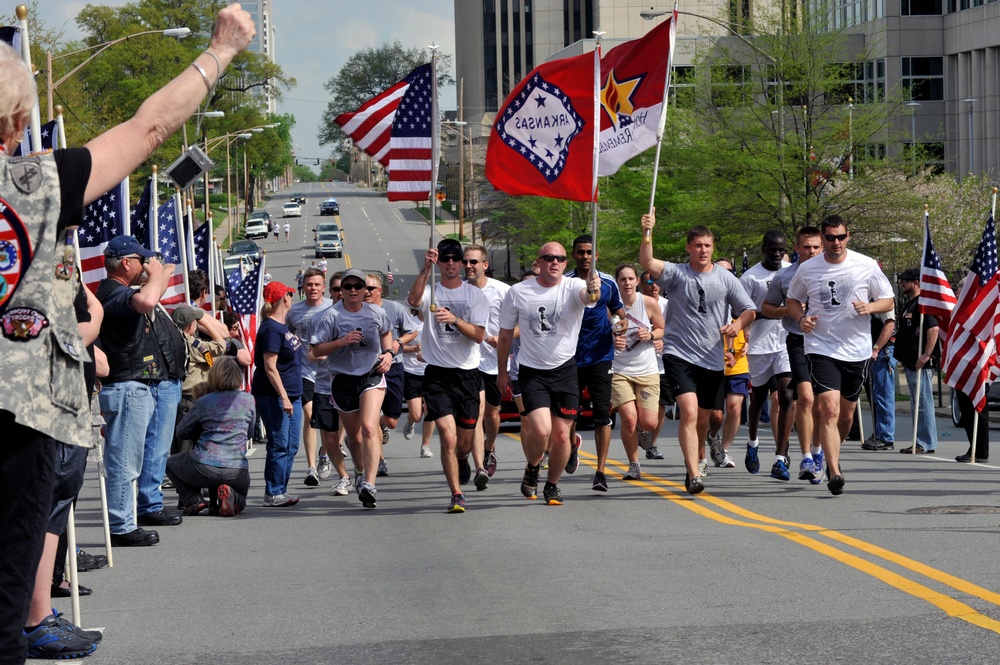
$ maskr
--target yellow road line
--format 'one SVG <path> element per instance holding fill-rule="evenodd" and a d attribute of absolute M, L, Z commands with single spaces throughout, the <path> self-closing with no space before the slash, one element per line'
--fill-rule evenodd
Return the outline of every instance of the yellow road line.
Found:
<path fill-rule="evenodd" d="M 968 605 L 879 565 L 821 542 L 807 532 L 812 532 L 890 562 L 956 590 L 1000 607 L 1000 594 L 886 549 L 821 526 L 778 520 L 754 512 L 704 492 L 694 497 L 682 494 L 684 485 L 643 472 L 643 480 L 626 482 L 641 487 L 701 516 L 724 524 L 756 529 L 775 534 L 836 560 L 916 598 L 923 600 L 941 609 L 944 613 L 993 632 L 1000 634 L 1000 622 L 977 611 Z M 581 461 L 596 469 L 596 456 L 580 450 Z M 759 523 L 748 522 L 715 512 L 706 503 L 717 508 Z M 607 465 L 623 472 L 627 470 L 627 465 L 609 459 Z"/>
<path fill-rule="evenodd" d="M 351 259 L 349 253 L 344 253 L 344 256 L 346 264 L 347 269 L 350 269 L 352 266 Z"/>

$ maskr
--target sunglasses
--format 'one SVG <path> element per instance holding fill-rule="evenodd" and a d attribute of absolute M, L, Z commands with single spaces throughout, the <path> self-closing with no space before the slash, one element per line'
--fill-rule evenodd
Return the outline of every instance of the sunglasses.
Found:
<path fill-rule="evenodd" d="M 365 284 L 359 283 L 344 283 L 341 287 L 342 290 L 347 291 L 359 291 L 367 288 Z"/>
<path fill-rule="evenodd" d="M 478 265 L 481 261 L 477 259 L 473 259 L 467 260 L 463 259 L 462 262 L 463 265 L 470 265 L 474 266 Z"/>
<path fill-rule="evenodd" d="M 842 234 L 824 234 L 824 238 L 829 242 L 839 241 L 842 242 L 846 240 L 848 236 L 848 233 L 844 233 Z"/>
<path fill-rule="evenodd" d="M 554 262 L 563 263 L 567 261 L 567 256 L 565 255 L 544 254 L 538 258 L 542 260 L 548 262 Z"/>
<path fill-rule="evenodd" d="M 372 286 L 368 285 L 370 286 L 365 286 L 365 288 L 368 292 L 372 292 L 375 290 L 379 289 L 381 287 L 376 286 Z"/>
<path fill-rule="evenodd" d="M 449 256 L 445 257 L 443 256 L 439 258 L 439 263 L 457 263 L 462 262 L 461 257 L 453 256 Z"/>
<path fill-rule="evenodd" d="M 339 292 L 341 291 L 341 287 L 339 286 L 332 286 L 334 287 L 330 287 L 331 292 Z"/>
<path fill-rule="evenodd" d="M 645 280 L 645 284 L 650 286 L 654 284 L 655 283 L 654 280 L 650 279 L 646 279 L 648 280 Z"/>

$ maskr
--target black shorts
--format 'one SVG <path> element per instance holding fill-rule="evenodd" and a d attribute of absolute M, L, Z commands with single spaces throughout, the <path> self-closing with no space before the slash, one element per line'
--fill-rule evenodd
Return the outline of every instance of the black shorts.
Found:
<path fill-rule="evenodd" d="M 809 365 L 814 393 L 818 395 L 825 392 L 839 391 L 842 398 L 852 402 L 856 402 L 864 385 L 870 360 L 856 361 L 844 361 L 817 354 L 807 354 L 806 358 Z"/>
<path fill-rule="evenodd" d="M 315 390 L 315 385 L 314 381 L 306 379 L 302 379 L 302 395 L 301 400 L 303 405 L 312 404 Z"/>
<path fill-rule="evenodd" d="M 603 361 L 586 367 L 577 367 L 577 376 L 578 390 L 582 392 L 585 387 L 589 392 L 593 414 L 593 421 L 595 426 L 611 425 L 610 408 L 611 410 L 612 380 L 613 374 L 612 361 Z"/>
<path fill-rule="evenodd" d="M 804 349 L 804 336 L 792 334 L 788 334 L 786 338 L 786 346 L 788 353 L 793 387 L 801 383 L 811 383 L 810 372 Z"/>
<path fill-rule="evenodd" d="M 485 373 L 480 371 L 480 376 L 484 385 L 485 397 L 486 403 L 493 407 L 500 407 L 502 400 L 502 396 L 497 385 L 497 375 Z"/>
<path fill-rule="evenodd" d="M 577 381 L 578 375 L 575 360 L 571 359 L 558 368 L 543 370 L 520 365 L 518 382 L 519 381 L 524 409 L 523 414 L 527 414 L 537 409 L 544 408 L 550 409 L 555 416 L 568 420 L 576 420 L 579 413 L 580 399 Z"/>
<path fill-rule="evenodd" d="M 675 401 L 672 389 L 668 380 L 666 372 L 659 375 L 660 379 L 660 391 L 659 400 L 662 405 L 673 405 Z"/>
<path fill-rule="evenodd" d="M 386 393 L 383 401 L 382 412 L 387 418 L 398 419 L 402 413 L 402 408 L 404 400 L 404 376 L 405 372 L 401 363 L 394 363 L 385 374 L 386 386 Z"/>
<path fill-rule="evenodd" d="M 457 427 L 463 429 L 475 429 L 479 418 L 480 393 L 483 389 L 482 382 L 478 369 L 465 370 L 428 365 L 425 371 L 423 395 L 427 410 L 424 421 L 435 421 L 440 418 L 450 415 L 454 417 Z"/>
<path fill-rule="evenodd" d="M 357 376 L 338 374 L 333 377 L 332 386 L 332 399 L 337 410 L 346 413 L 354 413 L 360 409 L 360 396 L 368 390 L 386 387 L 384 375 L 373 370 L 364 375 Z"/>
<path fill-rule="evenodd" d="M 312 415 L 310 421 L 310 426 L 315 429 L 325 432 L 337 432 L 340 428 L 340 422 L 339 413 L 331 401 L 331 397 L 329 394 L 315 393 L 312 403 Z"/>
<path fill-rule="evenodd" d="M 696 393 L 699 409 L 720 410 L 724 407 L 725 389 L 725 379 L 724 370 L 710 370 L 685 361 L 675 356 L 664 354 L 665 375 L 674 397 L 687 393 Z"/>
<path fill-rule="evenodd" d="M 55 485 L 53 489 L 52 505 L 46 533 L 61 535 L 65 532 L 69 515 L 69 510 L 83 486 L 88 450 L 80 447 L 57 443 L 57 452 L 55 464 Z"/>
<path fill-rule="evenodd" d="M 410 373 L 404 371 L 404 379 L 403 396 L 406 401 L 419 398 L 423 395 L 424 376 Z"/>

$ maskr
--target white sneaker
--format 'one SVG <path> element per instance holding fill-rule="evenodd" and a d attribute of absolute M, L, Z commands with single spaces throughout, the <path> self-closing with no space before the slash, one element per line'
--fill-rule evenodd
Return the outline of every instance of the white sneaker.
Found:
<path fill-rule="evenodd" d="M 324 455 L 325 456 L 320 456 L 317 467 L 317 472 L 320 479 L 327 479 L 332 473 L 332 469 L 333 469 L 331 461 L 329 457 Z"/>
<path fill-rule="evenodd" d="M 630 463 L 628 470 L 624 476 L 623 475 L 623 480 L 641 480 L 641 471 L 639 463 L 635 462 L 636 463 Z"/>
<path fill-rule="evenodd" d="M 311 487 L 316 487 L 320 485 L 319 477 L 316 468 L 309 468 L 306 476 L 304 480 L 304 485 Z"/>
<path fill-rule="evenodd" d="M 420 451 L 420 458 L 433 458 L 434 454 L 433 453 L 428 446 L 421 446 Z"/>
<path fill-rule="evenodd" d="M 719 466 L 723 468 L 735 468 L 735 462 L 728 453 L 725 452 L 723 462 Z"/>
<path fill-rule="evenodd" d="M 710 436 L 706 439 L 710 450 L 710 455 L 716 467 L 722 466 L 725 454 L 721 444 L 721 436 L 718 435 L 714 437 Z"/>
<path fill-rule="evenodd" d="M 405 440 L 411 440 L 415 433 L 415 423 L 407 422 L 406 426 L 405 424 L 403 435 Z"/>
<path fill-rule="evenodd" d="M 333 489 L 333 494 L 339 496 L 344 496 L 348 495 L 352 488 L 350 479 L 346 477 L 340 477 Z"/>
<path fill-rule="evenodd" d="M 699 472 L 701 476 L 707 476 L 708 464 L 707 459 L 701 459 L 698 463 Z"/>

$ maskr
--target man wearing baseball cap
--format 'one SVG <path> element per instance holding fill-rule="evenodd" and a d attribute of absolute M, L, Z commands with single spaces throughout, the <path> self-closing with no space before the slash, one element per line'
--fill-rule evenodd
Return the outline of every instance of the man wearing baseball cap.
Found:
<path fill-rule="evenodd" d="M 117 546 L 149 546 L 159 542 L 158 532 L 142 530 L 141 526 L 166 526 L 182 523 L 181 513 L 164 506 L 161 485 L 174 431 L 177 408 L 181 398 L 181 384 L 186 372 L 185 342 L 183 336 L 162 308 L 157 308 L 175 266 L 161 263 L 154 252 L 144 247 L 132 236 L 117 236 L 109 242 L 105 250 L 106 278 L 99 285 L 96 294 L 106 312 L 100 334 L 101 345 L 108 358 L 110 371 L 98 396 L 105 419 L 108 508 L 113 544 Z M 133 496 L 133 484 L 136 480 L 138 496 Z"/>
<path fill-rule="evenodd" d="M 918 269 L 909 268 L 898 275 L 899 291 L 908 299 L 899 317 L 893 354 L 899 365 L 903 367 L 912 407 L 918 396 L 917 378 L 920 373 L 919 405 L 910 411 L 916 419 L 916 444 L 899 451 L 905 454 L 928 454 L 937 452 L 937 433 L 932 390 L 933 372 L 938 365 L 940 354 L 938 342 L 940 330 L 938 320 L 933 315 L 921 313 L 918 306 L 920 291 L 920 274 Z M 921 329 L 923 345 L 920 347 Z"/>

